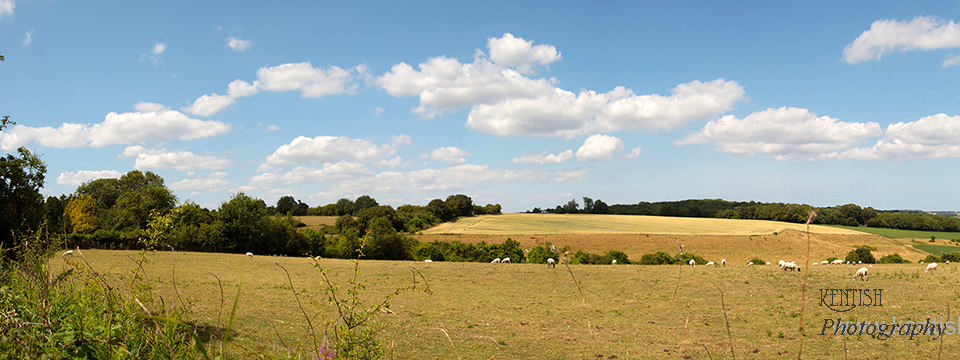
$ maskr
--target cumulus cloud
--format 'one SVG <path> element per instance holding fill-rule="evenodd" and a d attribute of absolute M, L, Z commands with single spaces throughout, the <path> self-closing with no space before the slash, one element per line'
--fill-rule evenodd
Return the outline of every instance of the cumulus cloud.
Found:
<path fill-rule="evenodd" d="M 161 144 L 174 140 L 189 140 L 214 136 L 229 132 L 230 125 L 217 121 L 206 121 L 193 119 L 180 112 L 171 110 L 159 104 L 149 103 L 139 103 L 135 106 L 136 112 L 120 113 L 112 112 L 106 115 L 104 122 L 96 124 L 63 123 L 60 127 L 30 127 L 19 125 L 0 133 L 0 148 L 10 151 L 33 141 L 39 142 L 41 145 L 62 148 L 89 146 L 97 148 L 110 145 L 142 143 L 149 146 Z"/>
<path fill-rule="evenodd" d="M 278 92 L 296 90 L 300 90 L 302 98 L 312 98 L 335 94 L 345 94 L 352 93 L 359 87 L 355 81 L 357 77 L 363 71 L 363 67 L 356 67 L 352 69 L 345 69 L 335 66 L 331 66 L 326 69 L 313 67 L 309 62 L 281 64 L 277 66 L 260 68 L 257 73 L 261 89 Z"/>
<path fill-rule="evenodd" d="M 168 151 L 165 149 L 156 149 L 143 152 L 137 154 L 134 168 L 139 169 L 174 169 L 182 171 L 188 171 L 205 169 L 212 170 L 216 170 L 224 168 L 231 164 L 230 160 L 222 157 L 203 155 L 198 155 L 188 151 Z M 125 150 L 124 154 L 130 153 Z"/>
<path fill-rule="evenodd" d="M 936 115 L 928 116 L 913 122 L 902 122 L 891 124 L 886 128 L 883 138 L 872 147 L 851 149 L 842 153 L 843 158 L 863 160 L 881 160 L 895 162 L 921 158 L 955 158 L 960 157 L 960 116 L 950 116 L 941 113 Z"/>
<path fill-rule="evenodd" d="M 811 161 L 840 158 L 838 151 L 850 148 L 870 138 L 878 137 L 882 134 L 879 124 L 874 122 L 860 123 L 841 122 L 837 119 L 824 116 L 818 116 L 805 108 L 783 107 L 778 109 L 769 109 L 751 114 L 742 119 L 728 115 L 708 123 L 698 132 L 674 141 L 675 145 L 687 145 L 705 143 L 712 143 L 716 151 L 752 156 L 757 154 L 768 156 L 780 161 Z"/>
<path fill-rule="evenodd" d="M 430 154 L 430 158 L 434 160 L 446 162 L 451 165 L 463 163 L 467 161 L 463 158 L 470 153 L 466 151 L 452 146 L 450 147 L 443 147 L 433 150 Z"/>
<path fill-rule="evenodd" d="M 617 152 L 622 151 L 624 147 L 623 143 L 619 138 L 612 136 L 600 134 L 590 136 L 586 139 L 583 146 L 579 148 L 576 154 L 577 159 L 582 162 L 597 162 L 611 159 Z"/>
<path fill-rule="evenodd" d="M 336 163 L 324 163 L 322 168 L 317 168 L 305 166 L 297 167 L 282 176 L 282 180 L 288 183 L 304 184 L 305 183 L 321 183 L 345 180 L 359 178 L 375 174 L 362 164 L 354 162 L 341 161 Z"/>
<path fill-rule="evenodd" d="M 573 158 L 573 150 L 566 150 L 558 154 L 549 154 L 545 151 L 538 154 L 531 154 L 512 159 L 510 163 L 517 164 L 527 164 L 534 163 L 543 165 L 546 164 L 552 164 L 561 163 Z"/>
<path fill-rule="evenodd" d="M 208 95 L 203 95 L 200 97 L 191 105 L 181 109 L 184 111 L 195 115 L 208 116 L 214 114 L 236 102 L 233 97 L 222 95 L 214 94 Z"/>
<path fill-rule="evenodd" d="M 738 83 L 721 79 L 707 82 L 694 81 L 676 86 L 670 96 L 654 95 L 637 95 L 622 85 L 605 94 L 582 89 L 579 94 L 558 88 L 556 79 L 530 78 L 535 65 L 545 65 L 559 59 L 560 55 L 552 46 L 542 45 L 532 46 L 532 42 L 506 34 L 500 38 L 489 38 L 490 58 L 478 49 L 472 63 L 461 63 L 456 59 L 441 56 L 432 58 L 418 65 L 419 71 L 405 63 L 395 64 L 388 73 L 376 79 L 376 83 L 389 94 L 397 97 L 419 95 L 421 104 L 411 111 L 426 119 L 467 107 L 471 108 L 466 125 L 473 130 L 500 136 L 552 136 L 570 138 L 591 133 L 625 130 L 661 130 L 685 127 L 689 121 L 713 118 L 731 109 L 736 102 L 745 99 L 745 91 Z"/>
<path fill-rule="evenodd" d="M 33 28 L 26 31 L 25 36 L 21 44 L 25 47 L 29 46 L 32 42 L 32 36 L 34 32 Z"/>
<path fill-rule="evenodd" d="M 947 22 L 935 16 L 918 16 L 909 21 L 887 20 L 878 20 L 873 22 L 869 30 L 865 31 L 843 49 L 843 60 L 850 64 L 873 60 L 880 60 L 883 55 L 892 51 L 929 50 L 960 47 L 960 25 L 952 21 Z"/>
<path fill-rule="evenodd" d="M 638 157 L 642 155 L 643 153 L 642 147 L 639 146 L 631 150 L 631 152 L 625 155 L 624 156 L 625 159 L 633 159 Z"/>
<path fill-rule="evenodd" d="M 513 67 L 524 73 L 530 73 L 534 64 L 547 65 L 561 59 L 561 55 L 552 45 L 542 45 L 532 46 L 532 39 L 530 41 L 514 37 L 511 33 L 506 33 L 500 38 L 488 38 L 488 46 L 491 60 L 496 63 L 506 66 Z"/>
<path fill-rule="evenodd" d="M 274 124 L 269 124 L 266 128 L 266 130 L 267 132 L 271 132 L 280 130 L 279 126 L 278 126 Z"/>
<path fill-rule="evenodd" d="M 168 44 L 164 43 L 159 43 L 159 42 L 154 45 L 152 49 L 152 53 L 155 55 L 162 55 L 168 46 Z"/>
<path fill-rule="evenodd" d="M 383 113 L 384 109 L 380 107 L 376 107 L 373 112 L 375 116 L 378 116 Z"/>
<path fill-rule="evenodd" d="M 226 40 L 226 44 L 225 46 L 237 51 L 240 52 L 244 51 L 252 45 L 251 41 L 247 40 L 243 40 L 235 37 L 231 37 Z"/>
<path fill-rule="evenodd" d="M 960 55 L 956 55 L 950 54 L 942 63 L 942 67 L 945 68 L 952 66 L 960 65 Z"/>
<path fill-rule="evenodd" d="M 203 189 L 207 191 L 222 191 L 233 182 L 223 178 L 227 174 L 223 172 L 215 172 L 206 178 L 186 179 L 177 182 L 170 185 L 170 188 L 174 190 L 182 190 Z"/>
<path fill-rule="evenodd" d="M 483 182 L 528 181 L 541 181 L 546 180 L 560 182 L 586 178 L 586 172 L 582 170 L 552 172 L 548 171 L 518 170 L 507 170 L 486 165 L 463 164 L 440 169 L 426 169 L 407 172 L 382 172 L 372 176 L 368 176 L 341 182 L 331 187 L 328 193 L 338 194 L 384 193 L 413 190 L 435 190 L 439 191 L 468 190 Z"/>
<path fill-rule="evenodd" d="M 399 156 L 397 156 L 389 160 L 380 160 L 377 165 L 378 166 L 385 166 L 393 168 L 402 167 L 407 166 L 407 163 L 403 161 L 403 159 Z"/>
<path fill-rule="evenodd" d="M 314 138 L 299 136 L 289 143 L 281 146 L 272 154 L 266 157 L 266 163 L 273 165 L 288 164 L 298 164 L 332 162 L 337 162 L 344 160 L 367 162 L 387 156 L 393 156 L 399 146 L 409 144 L 410 140 L 408 135 L 393 136 L 391 144 L 377 145 L 368 140 L 334 136 L 318 136 Z"/>
<path fill-rule="evenodd" d="M 163 63 L 162 56 L 169 44 L 159 42 L 154 44 L 149 53 L 145 53 L 141 55 L 139 60 L 142 61 L 149 58 L 154 65 L 159 65 Z"/>
<path fill-rule="evenodd" d="M 88 181 L 104 178 L 119 178 L 125 174 L 123 173 L 112 170 L 103 170 L 97 171 L 82 170 L 75 172 L 62 172 L 57 178 L 56 183 L 61 185 L 78 186 Z"/>
<path fill-rule="evenodd" d="M 15 0 L 0 0 L 0 19 L 1 19 L 7 16 L 13 16 L 15 8 Z"/>
<path fill-rule="evenodd" d="M 246 82 L 242 80 L 237 79 L 232 82 L 228 85 L 228 90 L 227 95 L 232 98 L 236 98 L 250 96 L 255 94 L 259 92 L 260 82 L 255 80 L 252 84 Z"/>

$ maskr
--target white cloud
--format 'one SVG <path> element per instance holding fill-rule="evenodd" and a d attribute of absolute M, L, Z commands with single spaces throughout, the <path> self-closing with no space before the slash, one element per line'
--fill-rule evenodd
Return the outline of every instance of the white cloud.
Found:
<path fill-rule="evenodd" d="M 545 171 L 519 170 L 507 170 L 500 168 L 494 168 L 486 165 L 462 164 L 441 169 L 427 169 L 408 172 L 382 172 L 375 175 L 341 182 L 331 187 L 327 193 L 334 194 L 388 193 L 412 190 L 436 190 L 440 191 L 463 190 L 469 190 L 481 183 L 488 182 L 527 181 L 538 181 L 547 180 L 559 182 L 586 178 L 586 172 L 582 170 L 549 172 Z"/>
<path fill-rule="evenodd" d="M 842 153 L 843 158 L 863 160 L 881 160 L 895 162 L 921 158 L 955 158 L 960 157 L 960 116 L 950 116 L 941 113 L 936 115 L 928 116 L 913 122 L 902 122 L 891 124 L 886 128 L 883 138 L 870 148 L 855 148 Z"/>
<path fill-rule="evenodd" d="M 229 106 L 235 103 L 234 99 L 225 95 L 214 94 L 208 95 L 203 95 L 196 100 L 192 105 L 182 108 L 181 110 L 195 115 L 206 116 L 212 115 Z"/>
<path fill-rule="evenodd" d="M 168 46 L 169 45 L 165 43 L 161 43 L 157 42 L 153 47 L 151 52 L 155 55 L 159 55 L 158 56 L 162 55 Z"/>
<path fill-rule="evenodd" d="M 582 89 L 579 94 L 558 88 L 556 79 L 534 79 L 527 76 L 535 64 L 547 65 L 561 57 L 552 46 L 543 45 L 533 46 L 529 41 L 506 34 L 501 38 L 492 38 L 487 41 L 492 56 L 488 59 L 480 49 L 476 52 L 472 63 L 461 63 L 456 59 L 441 56 L 432 58 L 418 65 L 419 71 L 405 63 L 395 64 L 388 73 L 376 79 L 376 83 L 389 94 L 397 97 L 419 95 L 421 104 L 411 111 L 426 119 L 467 107 L 471 108 L 466 125 L 472 130 L 502 136 L 553 136 L 570 138 L 591 133 L 625 130 L 666 130 L 685 127 L 689 121 L 711 119 L 731 109 L 735 103 L 746 98 L 744 89 L 737 82 L 720 79 L 707 82 L 694 81 L 676 86 L 670 96 L 652 95 L 637 95 L 621 85 L 606 94 Z"/>
<path fill-rule="evenodd" d="M 374 115 L 377 116 L 378 116 L 383 113 L 384 109 L 380 107 L 376 107 L 374 110 Z"/>
<path fill-rule="evenodd" d="M 469 155 L 469 152 L 463 150 L 456 147 L 441 147 L 430 152 L 430 158 L 434 160 L 446 162 L 451 165 L 463 163 L 467 161 L 463 158 Z"/>
<path fill-rule="evenodd" d="M 779 161 L 814 161 L 824 159 L 839 158 L 839 151 L 849 148 L 870 138 L 882 135 L 879 124 L 874 122 L 860 123 L 849 123 L 825 116 L 818 116 L 805 108 L 783 107 L 778 109 L 769 109 L 751 114 L 740 120 L 731 114 L 708 123 L 698 132 L 674 141 L 674 145 L 685 145 L 705 143 L 712 143 L 716 151 L 752 156 L 757 154 L 771 157 Z"/>
<path fill-rule="evenodd" d="M 97 171 L 82 170 L 75 172 L 62 172 L 57 178 L 56 183 L 61 185 L 78 186 L 85 182 L 103 178 L 119 178 L 125 174 L 123 173 L 112 170 L 103 170 Z"/>
<path fill-rule="evenodd" d="M 631 152 L 625 155 L 624 156 L 625 159 L 633 159 L 638 157 L 642 155 L 643 153 L 642 147 L 639 146 L 631 150 Z"/>
<path fill-rule="evenodd" d="M 843 49 L 843 60 L 850 64 L 872 60 L 880 60 L 883 54 L 898 50 L 902 51 L 915 50 L 929 50 L 960 47 L 960 25 L 951 21 L 947 22 L 935 16 L 918 16 L 910 21 L 884 20 L 874 21 L 869 30 L 865 31 Z"/>
<path fill-rule="evenodd" d="M 112 112 L 106 115 L 104 122 L 92 125 L 88 124 L 63 123 L 59 128 L 47 127 L 36 128 L 19 125 L 0 133 L 0 148 L 10 151 L 35 140 L 45 146 L 60 148 L 88 146 L 97 148 L 110 145 L 142 143 L 151 146 L 175 140 L 189 140 L 213 136 L 229 132 L 230 125 L 217 121 L 205 121 L 190 118 L 182 113 L 168 109 L 159 104 L 147 103 L 138 103 L 135 107 L 138 112 L 118 113 Z"/>
<path fill-rule="evenodd" d="M 131 157 L 136 156 L 143 153 L 146 153 L 150 150 L 140 145 L 135 145 L 133 146 L 126 147 L 124 151 L 117 158 L 127 158 Z"/>
<path fill-rule="evenodd" d="M 952 66 L 960 65 L 960 54 L 957 55 L 951 54 L 942 62 L 942 67 L 945 68 Z"/>
<path fill-rule="evenodd" d="M 402 167 L 407 166 L 407 163 L 403 161 L 403 159 L 399 156 L 397 156 L 389 160 L 380 160 L 377 166 L 387 166 L 393 168 Z"/>
<path fill-rule="evenodd" d="M 6 16 L 13 16 L 15 8 L 15 0 L 0 0 L 0 19 Z"/>
<path fill-rule="evenodd" d="M 185 179 L 170 185 L 170 188 L 174 190 L 202 189 L 209 191 L 221 191 L 232 183 L 231 181 L 223 178 L 227 174 L 222 172 L 214 172 L 208 178 Z"/>
<path fill-rule="evenodd" d="M 201 170 L 201 169 L 214 170 L 225 168 L 231 164 L 231 160 L 215 156 L 197 155 L 187 151 L 175 151 L 169 152 L 165 149 L 159 149 L 137 154 L 134 168 L 139 169 L 174 169 L 182 171 Z"/>
<path fill-rule="evenodd" d="M 512 99 L 495 104 L 478 104 L 468 114 L 467 127 L 480 132 L 501 136 L 550 136 L 571 138 L 593 132 L 611 132 L 621 130 L 667 130 L 685 127 L 691 121 L 713 118 L 731 109 L 735 103 L 745 98 L 745 92 L 742 86 L 733 81 L 719 79 L 705 83 L 698 81 L 682 84 L 674 88 L 670 96 L 652 95 L 638 95 L 623 87 L 618 87 L 607 93 L 600 94 L 585 90 L 577 94 L 558 88 L 548 96 Z"/>
<path fill-rule="evenodd" d="M 227 39 L 225 46 L 237 51 L 242 52 L 248 48 L 252 45 L 251 41 L 239 39 L 234 37 L 231 37 Z"/>
<path fill-rule="evenodd" d="M 335 163 L 324 163 L 322 168 L 316 168 L 304 166 L 297 167 L 282 176 L 282 180 L 288 183 L 295 183 L 299 184 L 310 183 L 321 183 L 353 179 L 373 175 L 374 173 L 362 164 L 353 162 L 343 161 Z"/>
<path fill-rule="evenodd" d="M 600 134 L 590 136 L 586 139 L 583 146 L 579 148 L 576 154 L 577 159 L 582 162 L 597 162 L 611 159 L 617 152 L 622 151 L 624 147 L 623 143 L 619 138 L 612 136 Z"/>
<path fill-rule="evenodd" d="M 561 163 L 573 158 L 573 150 L 566 150 L 558 154 L 549 154 L 545 151 L 539 154 L 534 154 L 524 155 L 518 158 L 511 160 L 511 163 L 518 164 L 527 164 L 531 163 L 542 164 Z"/>
<path fill-rule="evenodd" d="M 506 33 L 500 38 L 488 38 L 488 46 L 490 54 L 490 59 L 495 63 L 515 68 L 524 73 L 529 73 L 534 64 L 546 65 L 561 59 L 560 53 L 552 45 L 542 45 L 532 46 L 532 40 L 528 41 L 520 38 L 515 38 L 511 33 Z"/>
<path fill-rule="evenodd" d="M 312 98 L 335 94 L 353 93 L 358 87 L 354 80 L 361 71 L 360 66 L 353 69 L 343 69 L 332 65 L 328 69 L 315 68 L 308 62 L 301 63 L 289 63 L 271 67 L 262 67 L 257 72 L 261 89 L 278 92 L 296 90 L 300 90 L 303 98 Z"/>
<path fill-rule="evenodd" d="M 273 165 L 336 162 L 343 160 L 348 160 L 365 162 L 370 161 L 386 156 L 391 156 L 395 154 L 396 148 L 411 141 L 408 135 L 393 136 L 393 143 L 389 144 L 377 145 L 368 140 L 331 136 L 320 136 L 312 138 L 301 136 L 297 137 L 289 144 L 282 145 L 271 155 L 267 156 L 266 163 Z"/>
<path fill-rule="evenodd" d="M 26 31 L 25 36 L 21 44 L 25 47 L 29 46 L 32 42 L 32 36 L 34 32 L 33 28 Z"/>
<path fill-rule="evenodd" d="M 244 97 L 253 95 L 259 92 L 260 82 L 258 81 L 254 81 L 253 84 L 248 83 L 242 80 L 237 79 L 232 82 L 228 85 L 228 89 L 227 96 L 234 98 Z"/>
<path fill-rule="evenodd" d="M 266 128 L 266 130 L 267 132 L 271 132 L 280 130 L 279 126 L 278 126 L 274 124 L 269 124 Z"/>

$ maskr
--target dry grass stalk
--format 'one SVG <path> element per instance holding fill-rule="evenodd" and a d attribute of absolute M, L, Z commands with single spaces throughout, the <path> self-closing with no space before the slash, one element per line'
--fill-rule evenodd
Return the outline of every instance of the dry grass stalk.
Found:
<path fill-rule="evenodd" d="M 455 345 L 454 344 L 451 338 L 445 329 L 441 328 L 436 328 L 439 330 L 443 332 L 447 338 L 453 348 L 458 359 L 462 359 L 459 354 L 459 352 Z"/>
<path fill-rule="evenodd" d="M 811 269 L 808 266 L 808 271 L 804 272 L 802 285 L 801 288 L 801 306 L 799 318 L 800 323 L 799 326 L 800 346 L 798 351 L 798 355 L 797 359 L 800 360 L 802 355 L 804 335 L 805 336 L 803 329 L 803 318 L 805 306 L 805 290 L 807 282 L 807 275 Z M 812 210 L 808 214 L 808 218 L 804 226 L 804 231 L 806 235 L 806 257 L 804 263 L 806 264 L 810 264 L 810 237 L 809 226 L 812 221 L 818 214 Z M 846 348 L 845 353 L 846 355 Z"/>
<path fill-rule="evenodd" d="M 732 335 L 727 314 L 725 307 L 725 300 L 723 292 L 721 288 L 712 280 L 711 281 L 718 290 L 720 294 L 721 302 L 721 306 L 724 317 L 726 328 L 728 334 L 728 338 L 730 342 L 730 346 L 731 354 L 734 360 L 736 359 L 733 343 Z"/>

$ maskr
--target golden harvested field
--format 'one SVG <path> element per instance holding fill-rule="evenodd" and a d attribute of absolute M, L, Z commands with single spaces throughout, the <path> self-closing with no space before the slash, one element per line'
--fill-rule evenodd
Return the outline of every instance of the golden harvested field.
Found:
<path fill-rule="evenodd" d="M 505 235 L 550 234 L 634 234 L 687 235 L 768 235 L 786 230 L 803 230 L 804 226 L 800 224 L 757 220 L 742 220 L 707 218 L 583 214 L 531 214 L 509 213 L 500 215 L 485 215 L 459 219 L 455 222 L 442 224 L 422 232 L 422 234 Z M 841 228 L 812 225 L 809 232 L 819 234 L 863 234 L 860 232 Z"/>
<path fill-rule="evenodd" d="M 293 217 L 307 225 L 307 227 L 315 230 L 319 230 L 326 226 L 331 226 L 335 225 L 337 218 L 336 216 L 297 216 Z"/>

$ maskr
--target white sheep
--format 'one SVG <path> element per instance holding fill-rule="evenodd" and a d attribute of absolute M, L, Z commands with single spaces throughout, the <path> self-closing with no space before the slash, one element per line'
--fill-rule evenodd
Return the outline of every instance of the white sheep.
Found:
<path fill-rule="evenodd" d="M 810 265 L 813 266 L 817 266 L 821 264 L 818 262 L 814 262 Z"/>
<path fill-rule="evenodd" d="M 864 267 L 860 267 L 862 268 L 858 269 L 854 277 L 855 282 L 859 277 L 859 279 L 865 281 L 866 281 L 867 274 L 868 272 L 868 268 Z"/>
<path fill-rule="evenodd" d="M 490 262 L 492 263 L 501 263 L 501 259 L 499 258 L 495 258 L 495 259 Z"/>
<path fill-rule="evenodd" d="M 611 263 L 612 265 L 616 265 L 617 263 L 616 259 L 613 259 Z"/>
<path fill-rule="evenodd" d="M 833 261 L 832 260 L 831 264 L 836 265 L 843 264 L 843 260 L 837 259 Z"/>
<path fill-rule="evenodd" d="M 251 252 L 246 252 L 246 256 L 250 257 L 251 258 L 255 257 L 253 256 L 255 255 Z"/>
<path fill-rule="evenodd" d="M 707 262 L 706 265 L 710 266 L 715 265 L 715 262 L 711 261 L 709 262 Z"/>
<path fill-rule="evenodd" d="M 766 262 L 766 265 L 771 265 L 771 263 L 770 262 Z"/>
<path fill-rule="evenodd" d="M 427 263 L 431 263 L 434 262 L 430 259 L 425 259 L 424 262 Z"/>
<path fill-rule="evenodd" d="M 61 255 L 63 256 L 72 256 L 73 254 L 73 250 L 68 250 Z"/>
<path fill-rule="evenodd" d="M 509 257 L 506 257 L 501 260 L 501 263 L 511 263 L 511 261 Z"/>
<path fill-rule="evenodd" d="M 747 266 L 749 266 L 754 265 L 752 261 L 750 262 L 748 262 Z"/>
<path fill-rule="evenodd" d="M 799 272 L 802 269 L 793 262 L 788 262 L 786 263 L 785 263 L 782 269 L 785 271 L 791 271 L 795 270 Z"/>
<path fill-rule="evenodd" d="M 819 264 L 822 265 L 826 265 L 830 264 L 830 262 L 826 260 L 821 261 Z"/>
<path fill-rule="evenodd" d="M 721 261 L 722 266 L 724 266 L 725 268 L 726 261 L 727 260 L 723 259 Z"/>
<path fill-rule="evenodd" d="M 783 266 L 784 266 L 786 262 L 783 260 L 779 260 L 778 262 L 778 266 L 781 268 L 783 268 Z"/>
<path fill-rule="evenodd" d="M 951 262 L 948 260 L 944 262 L 946 263 L 944 264 L 948 264 Z"/>
<path fill-rule="evenodd" d="M 549 258 L 548 257 L 547 262 L 548 267 L 555 267 L 556 264 L 554 259 L 553 258 Z"/>
<path fill-rule="evenodd" d="M 932 271 L 935 275 L 937 267 L 937 263 L 933 262 L 928 264 L 924 271 L 924 273 L 927 273 L 928 271 Z"/>
<path fill-rule="evenodd" d="M 689 262 L 689 264 L 692 268 L 695 267 L 696 262 L 694 261 L 696 260 L 692 259 Z"/>

